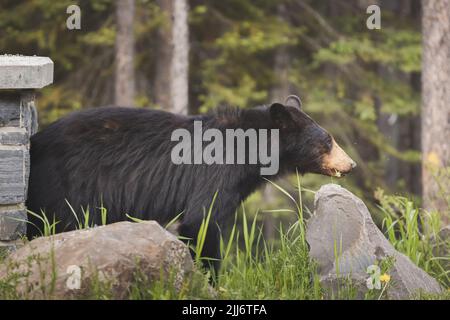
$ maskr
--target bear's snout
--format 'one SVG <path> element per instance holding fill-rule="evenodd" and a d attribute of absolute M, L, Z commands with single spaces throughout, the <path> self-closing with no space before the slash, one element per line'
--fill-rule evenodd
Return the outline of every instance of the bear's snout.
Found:
<path fill-rule="evenodd" d="M 334 139 L 333 139 L 331 151 L 323 157 L 322 162 L 322 169 L 324 174 L 331 176 L 340 177 L 345 174 L 349 173 L 352 169 L 356 167 L 356 162 L 350 158 L 340 146 L 336 143 Z"/>

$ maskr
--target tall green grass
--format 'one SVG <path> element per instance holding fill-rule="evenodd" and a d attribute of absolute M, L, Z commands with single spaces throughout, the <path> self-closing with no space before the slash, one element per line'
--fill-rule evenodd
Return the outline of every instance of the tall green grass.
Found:
<path fill-rule="evenodd" d="M 303 217 L 302 194 L 300 183 L 300 177 L 297 173 L 297 183 L 298 190 L 297 197 L 293 196 L 283 188 L 274 182 L 269 181 L 274 187 L 291 201 L 295 210 L 287 209 L 282 211 L 290 212 L 296 215 L 297 221 L 285 230 L 281 223 L 278 229 L 278 237 L 277 245 L 273 242 L 267 242 L 263 237 L 262 229 L 257 226 L 258 214 L 254 215 L 250 221 L 243 206 L 241 210 L 242 224 L 242 230 L 237 230 L 235 225 L 232 230 L 229 237 L 221 247 L 226 249 L 222 253 L 223 261 L 218 283 L 219 297 L 227 299 L 322 299 L 323 291 L 319 283 L 319 277 L 316 271 L 316 265 L 309 257 L 305 234 L 305 226 Z M 240 237 L 245 245 L 240 246 Z"/>

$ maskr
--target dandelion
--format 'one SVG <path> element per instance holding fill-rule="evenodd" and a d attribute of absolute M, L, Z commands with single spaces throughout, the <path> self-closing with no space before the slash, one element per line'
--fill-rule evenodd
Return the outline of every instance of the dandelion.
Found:
<path fill-rule="evenodd" d="M 382 298 L 383 294 L 388 286 L 391 278 L 389 274 L 385 273 L 384 274 L 380 276 L 380 281 L 385 283 L 379 296 L 378 299 L 379 301 Z"/>
<path fill-rule="evenodd" d="M 391 278 L 389 274 L 384 273 L 384 274 L 379 277 L 381 278 L 379 278 L 381 282 L 389 283 L 387 282 L 389 282 Z"/>

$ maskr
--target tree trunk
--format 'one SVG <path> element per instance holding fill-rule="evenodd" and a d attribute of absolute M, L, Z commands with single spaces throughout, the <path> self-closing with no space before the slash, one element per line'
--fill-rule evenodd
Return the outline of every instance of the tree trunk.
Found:
<path fill-rule="evenodd" d="M 128 106 L 130 107 L 134 105 L 135 85 L 134 62 L 134 36 L 133 32 L 134 12 L 134 0 L 118 0 L 116 4 L 116 24 L 117 26 L 115 52 L 115 104 L 119 106 Z"/>
<path fill-rule="evenodd" d="M 178 0 L 174 1 L 168 0 L 158 0 L 160 7 L 167 19 L 164 24 L 160 29 L 158 33 L 159 42 L 158 49 L 158 59 L 156 67 L 156 72 L 154 88 L 155 102 L 163 108 L 175 113 L 188 114 L 188 97 L 189 55 L 188 5 L 187 0 Z"/>
<path fill-rule="evenodd" d="M 172 37 L 174 44 L 174 50 L 172 60 L 171 72 L 172 112 L 176 113 L 187 114 L 188 108 L 188 83 L 189 51 L 188 7 L 187 0 L 176 0 L 174 4 L 174 20 L 172 32 Z"/>
<path fill-rule="evenodd" d="M 423 42 L 422 73 L 422 138 L 422 167 L 423 201 L 424 208 L 430 210 L 437 209 L 444 215 L 449 213 L 443 193 L 448 192 L 448 186 L 444 185 L 449 181 L 441 181 L 445 188 L 440 188 L 438 183 L 433 176 L 438 169 L 449 166 L 450 152 L 450 0 L 422 0 L 422 6 L 423 10 L 422 21 Z"/>

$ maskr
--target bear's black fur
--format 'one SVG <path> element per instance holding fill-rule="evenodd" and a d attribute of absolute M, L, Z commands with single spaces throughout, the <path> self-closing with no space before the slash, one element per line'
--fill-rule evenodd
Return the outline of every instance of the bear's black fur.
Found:
<path fill-rule="evenodd" d="M 253 128 L 280 129 L 280 166 L 279 175 L 297 170 L 301 173 L 312 172 L 321 173 L 321 160 L 323 155 L 329 153 L 332 147 L 332 137 L 303 112 L 297 108 L 276 103 L 272 105 L 247 109 L 226 109 L 204 115 L 192 116 L 177 115 L 157 110 L 110 107 L 96 108 L 74 113 L 57 121 L 31 138 L 31 169 L 27 205 L 29 210 L 39 214 L 43 210 L 50 221 L 59 221 L 56 227 L 58 233 L 77 228 L 76 220 L 67 202 L 76 210 L 82 222 L 80 207 L 90 207 L 92 222 L 101 225 L 100 215 L 97 208 L 104 206 L 107 210 L 107 223 L 128 220 L 126 214 L 140 219 L 155 220 L 163 225 L 181 213 L 179 230 L 180 236 L 195 239 L 204 214 L 204 208 L 208 209 L 216 191 L 218 192 L 202 256 L 219 259 L 219 231 L 225 227 L 241 202 L 264 182 L 258 165 L 176 165 L 171 162 L 171 150 L 175 143 L 171 141 L 171 134 L 175 128 L 186 128 L 192 132 L 194 120 L 202 120 L 204 129 L 217 128 L 222 131 L 226 128 Z M 29 239 L 39 234 L 38 229 L 30 225 L 27 230 Z M 29 220 L 38 227 L 42 227 L 40 220 L 29 214 Z"/>

